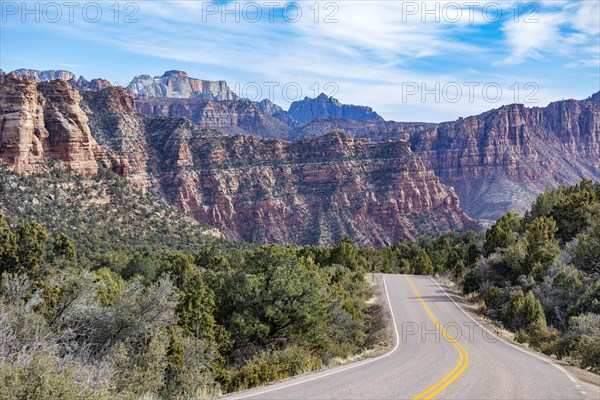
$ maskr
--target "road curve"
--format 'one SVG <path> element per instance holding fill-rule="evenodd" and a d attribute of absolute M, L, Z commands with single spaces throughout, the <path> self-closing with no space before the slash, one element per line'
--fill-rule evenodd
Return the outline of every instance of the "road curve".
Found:
<path fill-rule="evenodd" d="M 382 356 L 283 381 L 248 391 L 230 394 L 227 398 L 238 399 L 495 399 L 600 399 L 600 388 L 579 382 L 561 367 L 547 359 L 500 340 L 477 323 L 458 306 L 432 278 L 424 276 L 383 275 L 386 294 L 391 309 L 397 341 L 391 351 Z"/>

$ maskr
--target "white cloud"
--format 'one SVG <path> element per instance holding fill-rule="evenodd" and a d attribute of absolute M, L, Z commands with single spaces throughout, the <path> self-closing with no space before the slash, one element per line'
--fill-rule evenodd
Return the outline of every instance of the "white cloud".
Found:
<path fill-rule="evenodd" d="M 505 21 L 502 28 L 506 39 L 506 44 L 511 50 L 511 55 L 497 64 L 518 64 L 523 62 L 528 58 L 536 59 L 556 55 L 571 58 L 575 60 L 581 58 L 582 53 L 587 55 L 579 65 L 587 65 L 600 54 L 600 3 L 593 1 L 582 1 L 580 2 L 541 2 L 542 6 L 532 15 L 536 22 L 528 22 L 523 19 L 516 22 L 512 19 Z"/>
<path fill-rule="evenodd" d="M 61 63 L 60 64 L 61 66 L 69 68 L 84 68 L 84 66 L 77 64 Z"/>

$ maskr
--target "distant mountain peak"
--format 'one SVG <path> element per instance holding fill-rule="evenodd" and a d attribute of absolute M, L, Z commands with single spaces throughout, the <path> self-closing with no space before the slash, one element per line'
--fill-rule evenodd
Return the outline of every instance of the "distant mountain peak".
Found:
<path fill-rule="evenodd" d="M 171 77 L 188 78 L 188 76 L 187 72 L 179 70 L 168 70 L 170 71 L 166 71 L 160 78 Z"/>
<path fill-rule="evenodd" d="M 209 81 L 189 77 L 187 72 L 178 70 L 170 70 L 165 72 L 162 76 L 153 78 L 149 75 L 139 75 L 135 77 L 127 87 L 133 94 L 141 95 L 149 97 L 168 98 L 180 98 L 184 99 L 191 98 L 219 101 L 228 100 L 237 100 L 239 98 L 229 87 L 225 81 Z"/>
<path fill-rule="evenodd" d="M 74 73 L 64 70 L 46 70 L 42 71 L 29 69 L 18 69 L 10 73 L 18 77 L 32 79 L 38 82 L 47 82 L 57 80 L 65 81 L 72 87 L 76 89 L 85 91 L 89 90 L 93 90 L 93 91 L 112 86 L 110 82 L 104 79 L 98 78 L 88 81 L 81 75 L 77 79 Z M 4 74 L 0 73 L 0 78 Z"/>
<path fill-rule="evenodd" d="M 313 99 L 305 97 L 304 100 L 293 102 L 289 107 L 288 115 L 295 119 L 300 124 L 306 124 L 320 117 L 331 117 L 348 119 L 353 120 L 364 120 L 383 121 L 383 118 L 376 113 L 371 107 L 353 105 L 349 104 L 343 104 L 338 100 L 321 92 L 321 94 Z"/>
<path fill-rule="evenodd" d="M 339 103 L 339 100 L 322 92 L 314 99 L 317 100 L 321 101 L 325 100 L 332 101 Z M 309 99 L 310 101 L 310 98 Z"/>

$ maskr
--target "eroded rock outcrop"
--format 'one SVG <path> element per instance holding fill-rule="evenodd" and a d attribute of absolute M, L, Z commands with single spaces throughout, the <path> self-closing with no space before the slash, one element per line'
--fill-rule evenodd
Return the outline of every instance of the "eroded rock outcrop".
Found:
<path fill-rule="evenodd" d="M 67 81 L 71 86 L 81 91 L 95 91 L 106 88 L 110 87 L 113 85 L 107 80 L 99 78 L 93 79 L 91 81 L 87 81 L 82 75 L 76 80 L 71 80 Z"/>
<path fill-rule="evenodd" d="M 30 69 L 18 69 L 13 71 L 18 77 L 23 78 L 31 78 L 37 82 L 50 81 L 58 79 L 66 81 L 72 80 L 76 80 L 76 76 L 72 72 L 64 70 L 48 70 L 42 71 Z"/>
<path fill-rule="evenodd" d="M 58 159 L 70 170 L 84 175 L 95 174 L 98 170 L 98 163 L 123 175 L 127 175 L 127 164 L 126 160 L 102 149 L 96 142 L 90 133 L 87 116 L 79 106 L 80 100 L 79 92 L 71 87 L 66 81 L 38 82 L 29 78 L 20 79 L 16 74 L 12 73 L 4 77 L 0 83 L 0 161 L 8 164 L 21 173 L 30 173 L 44 168 L 46 160 Z"/>
<path fill-rule="evenodd" d="M 152 77 L 148 75 L 144 75 L 136 76 L 127 87 L 133 94 L 151 97 L 159 97 L 188 99 L 193 98 L 218 101 L 225 100 L 235 100 L 239 98 L 229 87 L 225 81 L 209 81 L 198 79 L 188 77 L 187 72 L 174 70 L 165 72 L 161 77 Z"/>
<path fill-rule="evenodd" d="M 49 70 L 43 71 L 28 69 L 18 69 L 12 72 L 20 78 L 27 78 L 35 80 L 37 82 L 47 82 L 59 79 L 65 81 L 74 88 L 83 91 L 91 90 L 94 91 L 113 86 L 108 80 L 97 78 L 90 81 L 86 80 L 82 75 L 77 80 L 75 76 L 72 72 L 63 70 Z M 0 73 L 0 78 L 3 76 Z"/>

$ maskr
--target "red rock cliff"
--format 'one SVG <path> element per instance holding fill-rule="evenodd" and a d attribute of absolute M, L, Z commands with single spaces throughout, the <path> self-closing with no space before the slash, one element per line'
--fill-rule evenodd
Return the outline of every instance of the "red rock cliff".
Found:
<path fill-rule="evenodd" d="M 535 196 L 547 187 L 554 187 L 561 184 L 570 185 L 577 183 L 583 178 L 600 180 L 600 93 L 586 100 L 565 100 L 552 103 L 546 107 L 529 108 L 519 104 L 504 106 L 479 115 L 439 124 L 360 121 L 333 119 L 317 120 L 291 133 L 295 137 L 313 137 L 334 130 L 340 130 L 356 137 L 365 137 L 380 141 L 402 139 L 409 141 L 414 152 L 419 155 L 427 167 L 433 169 L 443 182 L 454 187 L 464 210 L 473 217 L 480 219 L 494 219 L 509 210 L 522 212 L 528 209 Z"/>
<path fill-rule="evenodd" d="M 347 235 L 362 243 L 383 244 L 406 238 L 470 226 L 472 222 L 460 209 L 458 200 L 452 189 L 444 186 L 410 149 L 408 142 L 402 141 L 383 143 L 354 139 L 338 133 L 292 143 L 275 139 L 263 139 L 252 136 L 228 136 L 215 131 L 204 129 L 186 119 L 141 116 L 132 110 L 130 99 L 124 92 L 112 88 L 86 94 L 86 108 L 89 112 L 93 132 L 100 144 L 129 158 L 131 178 L 138 180 L 199 221 L 210 223 L 231 237 L 258 242 L 332 244 Z"/>
<path fill-rule="evenodd" d="M 87 117 L 79 105 L 80 99 L 79 92 L 71 87 L 64 81 L 58 81 L 36 83 L 35 80 L 27 78 L 21 79 L 14 74 L 8 74 L 0 82 L 0 162 L 11 164 L 15 170 L 22 173 L 30 173 L 43 168 L 46 161 L 53 158 L 61 161 L 69 169 L 80 174 L 95 174 L 98 170 L 98 161 L 104 166 L 124 175 L 128 172 L 126 160 L 106 151 L 97 145 L 89 130 Z"/>

